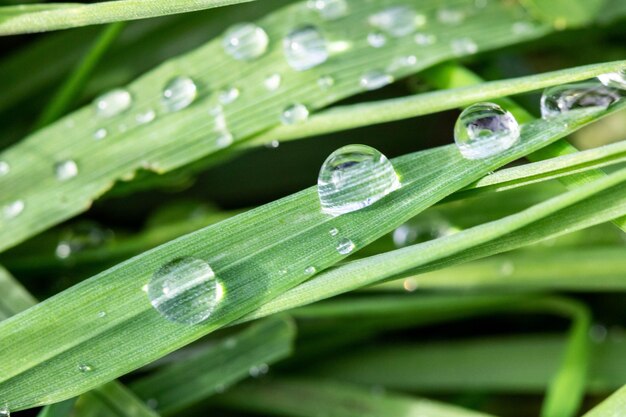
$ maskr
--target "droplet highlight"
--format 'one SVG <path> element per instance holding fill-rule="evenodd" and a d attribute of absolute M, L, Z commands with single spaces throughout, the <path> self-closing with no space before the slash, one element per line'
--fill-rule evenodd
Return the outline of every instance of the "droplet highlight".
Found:
<path fill-rule="evenodd" d="M 3 209 L 3 214 L 5 219 L 9 220 L 14 218 L 21 214 L 24 210 L 26 204 L 21 200 L 17 200 L 12 202 L 5 205 Z"/>
<path fill-rule="evenodd" d="M 367 35 L 367 41 L 370 46 L 376 48 L 380 48 L 384 46 L 387 42 L 387 38 L 386 37 L 383 33 L 377 32 L 372 32 Z"/>
<path fill-rule="evenodd" d="M 266 89 L 270 91 L 274 91 L 278 89 L 281 85 L 282 81 L 282 78 L 280 74 L 276 73 L 276 74 L 269 75 L 264 81 L 264 85 Z"/>
<path fill-rule="evenodd" d="M 355 245 L 351 240 L 346 238 L 341 238 L 337 244 L 336 249 L 338 253 L 342 255 L 346 255 L 350 253 L 355 249 Z"/>
<path fill-rule="evenodd" d="M 223 40 L 223 47 L 225 52 L 237 60 L 249 61 L 262 56 L 267 50 L 269 43 L 269 38 L 266 32 L 260 27 L 252 23 L 240 23 L 230 27 L 225 33 Z"/>
<path fill-rule="evenodd" d="M 600 110 L 608 107 L 622 97 L 618 91 L 600 84 L 591 82 L 585 83 L 573 84 L 556 86 L 545 89 L 541 98 L 541 114 L 544 119 L 550 118 L 574 110 L 594 108 Z"/>
<path fill-rule="evenodd" d="M 193 103 L 197 96 L 197 87 L 194 81 L 188 77 L 180 76 L 172 79 L 166 84 L 163 90 L 161 102 L 166 111 L 171 112 L 175 112 L 184 109 Z"/>
<path fill-rule="evenodd" d="M 156 118 L 156 114 L 154 110 L 150 109 L 149 109 L 145 111 L 137 114 L 135 118 L 136 122 L 141 125 L 146 124 L 151 122 Z"/>
<path fill-rule="evenodd" d="M 10 165 L 5 161 L 0 161 L 0 177 L 8 174 L 10 170 Z"/>
<path fill-rule="evenodd" d="M 291 31 L 283 40 L 283 49 L 286 60 L 290 67 L 297 71 L 303 71 L 317 66 L 325 62 L 328 58 L 328 50 L 326 41 L 320 30 L 317 27 L 310 25 L 299 27 Z"/>
<path fill-rule="evenodd" d="M 423 26 L 426 22 L 426 16 L 418 14 L 411 8 L 404 6 L 392 6 L 369 16 L 368 21 L 370 25 L 383 31 L 393 37 L 401 37 L 406 36 L 414 32 L 419 26 Z"/>
<path fill-rule="evenodd" d="M 520 139 L 520 129 L 518 123 L 511 113 L 492 103 L 477 103 L 465 109 L 458 118 L 454 130 L 454 134 L 456 145 L 464 158 L 473 160 L 486 158 L 500 153 L 511 147 Z"/>
<path fill-rule="evenodd" d="M 66 160 L 55 164 L 54 170 L 56 178 L 60 181 L 66 181 L 77 176 L 78 174 L 78 167 L 75 161 L 71 160 Z"/>
<path fill-rule="evenodd" d="M 323 90 L 327 90 L 331 88 L 335 83 L 335 81 L 333 77 L 329 75 L 324 75 L 326 76 L 321 76 L 317 81 L 317 85 Z"/>
<path fill-rule="evenodd" d="M 347 15 L 349 10 L 348 4 L 346 0 L 310 0 L 306 3 L 310 9 L 316 11 L 322 19 L 328 21 L 335 20 L 342 17 Z"/>
<path fill-rule="evenodd" d="M 456 233 L 459 229 L 455 227 L 445 218 L 435 213 L 424 213 L 412 219 L 395 229 L 392 234 L 392 238 L 394 245 L 398 248 L 402 248 L 411 245 L 421 243 L 446 236 Z"/>
<path fill-rule="evenodd" d="M 229 87 L 219 93 L 218 96 L 220 103 L 224 104 L 228 104 L 233 102 L 239 97 L 240 93 L 239 89 L 238 89 L 234 87 Z"/>
<path fill-rule="evenodd" d="M 359 83 L 361 87 L 367 90 L 373 90 L 378 89 L 390 84 L 394 81 L 393 77 L 389 74 L 381 70 L 373 70 L 365 73 L 360 77 Z"/>
<path fill-rule="evenodd" d="M 300 123 L 304 121 L 308 118 L 309 114 L 308 108 L 304 105 L 299 103 L 295 103 L 288 106 L 284 109 L 282 113 L 280 118 L 282 123 L 286 125 L 290 125 Z"/>
<path fill-rule="evenodd" d="M 107 118 L 113 117 L 126 111 L 132 104 L 132 96 L 126 89 L 114 89 L 98 97 L 94 101 L 95 113 L 100 117 Z"/>
<path fill-rule="evenodd" d="M 603 74 L 597 77 L 604 86 L 610 87 L 619 89 L 626 90 L 626 69 L 622 69 L 622 70 L 611 73 Z"/>
<path fill-rule="evenodd" d="M 107 129 L 103 128 L 98 128 L 94 133 L 94 139 L 99 140 L 105 139 L 108 134 L 108 133 Z"/>
<path fill-rule="evenodd" d="M 477 53 L 479 48 L 477 44 L 470 38 L 464 37 L 465 38 L 460 38 L 452 40 L 450 44 L 453 52 L 457 56 L 461 56 L 473 54 Z"/>
<path fill-rule="evenodd" d="M 335 216 L 355 211 L 371 205 L 396 189 L 400 188 L 400 181 L 390 161 L 381 153 L 375 149 L 365 145 L 349 145 L 338 149 L 329 156 L 323 164 L 320 170 L 318 180 L 318 194 L 323 212 Z"/>
<path fill-rule="evenodd" d="M 94 370 L 93 366 L 92 366 L 88 364 L 79 364 L 77 367 L 80 373 L 88 373 L 93 371 Z"/>

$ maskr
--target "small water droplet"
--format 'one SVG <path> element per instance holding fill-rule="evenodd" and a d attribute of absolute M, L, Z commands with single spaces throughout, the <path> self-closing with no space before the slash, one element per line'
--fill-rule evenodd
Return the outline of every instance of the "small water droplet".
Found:
<path fill-rule="evenodd" d="M 351 240 L 346 238 L 341 238 L 337 244 L 336 249 L 340 254 L 345 255 L 346 255 L 350 253 L 355 249 L 355 245 L 354 244 Z"/>
<path fill-rule="evenodd" d="M 8 174 L 10 170 L 10 165 L 5 161 L 0 161 L 0 176 L 3 176 Z"/>
<path fill-rule="evenodd" d="M 103 128 L 98 128 L 94 133 L 94 139 L 99 140 L 104 139 L 108 134 L 108 133 L 107 129 Z"/>
<path fill-rule="evenodd" d="M 622 69 L 622 70 L 610 73 L 604 74 L 597 77 L 604 86 L 610 87 L 619 89 L 626 90 L 626 69 Z"/>
<path fill-rule="evenodd" d="M 470 38 L 465 37 L 463 38 L 453 39 L 450 44 L 453 52 L 456 56 L 462 56 L 470 54 L 475 54 L 478 50 L 478 45 Z"/>
<path fill-rule="evenodd" d="M 588 82 L 583 83 L 556 86 L 545 89 L 541 98 L 541 114 L 544 119 L 554 117 L 572 110 L 591 108 L 604 109 L 621 98 L 620 94 L 615 90 L 598 83 Z"/>
<path fill-rule="evenodd" d="M 317 27 L 310 25 L 299 27 L 291 31 L 283 40 L 283 48 L 285 57 L 290 67 L 297 71 L 301 71 L 309 69 L 324 63 L 328 58 L 328 50 L 326 41 L 320 30 Z"/>
<path fill-rule="evenodd" d="M 513 24 L 511 28 L 512 33 L 513 33 L 517 35 L 522 35 L 532 33 L 534 28 L 534 25 L 529 22 L 525 21 L 520 21 L 513 23 Z"/>
<path fill-rule="evenodd" d="M 413 66 L 417 64 L 417 57 L 414 55 L 408 55 L 410 56 L 405 56 L 394 58 L 390 64 L 387 69 L 389 72 L 393 72 L 409 67 Z"/>
<path fill-rule="evenodd" d="M 379 70 L 373 70 L 369 71 L 362 75 L 359 82 L 361 87 L 367 90 L 373 90 L 381 88 L 393 82 L 393 77 L 389 74 L 383 71 Z"/>
<path fill-rule="evenodd" d="M 25 203 L 21 200 L 17 200 L 4 206 L 3 212 L 5 219 L 12 219 L 16 217 L 22 213 L 25 207 Z"/>
<path fill-rule="evenodd" d="M 153 275 L 148 285 L 148 297 L 153 307 L 162 315 L 170 321 L 189 324 L 196 324 L 208 319 L 217 306 L 221 298 L 220 292 L 215 273 L 208 263 L 199 259 L 188 257 L 183 257 L 168 262 L 159 268 Z"/>
<path fill-rule="evenodd" d="M 166 111 L 173 112 L 181 110 L 189 106 L 197 97 L 197 86 L 191 78 L 180 76 L 172 79 L 166 84 L 163 90 L 162 99 L 161 101 Z"/>
<path fill-rule="evenodd" d="M 454 130 L 454 134 L 456 145 L 465 159 L 483 159 L 500 153 L 513 146 L 520 138 L 520 129 L 518 123 L 511 113 L 492 103 L 477 103 L 465 109 L 458 118 Z"/>
<path fill-rule="evenodd" d="M 307 3 L 308 7 L 313 10 L 316 11 L 323 20 L 335 20 L 348 14 L 349 8 L 346 0 L 309 0 Z"/>
<path fill-rule="evenodd" d="M 312 275 L 316 273 L 316 268 L 312 266 L 307 266 L 309 267 L 305 268 L 305 271 L 304 271 L 306 275 Z"/>
<path fill-rule="evenodd" d="M 145 111 L 138 114 L 137 114 L 135 119 L 138 124 L 146 124 L 151 122 L 156 118 L 156 114 L 154 110 L 150 109 L 149 109 Z"/>
<path fill-rule="evenodd" d="M 273 140 L 265 144 L 265 147 L 271 149 L 275 149 L 279 147 L 280 146 L 280 142 L 277 140 Z"/>
<path fill-rule="evenodd" d="M 379 48 L 384 46 L 386 44 L 387 40 L 386 36 L 382 33 L 378 32 L 372 32 L 367 35 L 367 41 L 369 45 L 375 48 Z"/>
<path fill-rule="evenodd" d="M 323 212 L 336 216 L 358 210 L 371 205 L 396 189 L 400 188 L 400 181 L 390 161 L 381 153 L 375 149 L 364 145 L 349 145 L 338 149 L 327 158 L 320 170 L 318 180 L 318 194 Z"/>
<path fill-rule="evenodd" d="M 220 133 L 216 140 L 216 143 L 219 148 L 224 148 L 229 146 L 234 143 L 234 138 L 232 134 L 227 131 L 225 131 Z"/>
<path fill-rule="evenodd" d="M 238 89 L 234 87 L 229 87 L 219 93 L 218 96 L 219 101 L 223 104 L 228 104 L 233 102 L 239 97 L 240 93 L 239 89 Z"/>
<path fill-rule="evenodd" d="M 465 13 L 461 10 L 445 8 L 437 10 L 437 17 L 438 21 L 444 24 L 453 25 L 457 25 L 461 23 L 465 18 Z"/>
<path fill-rule="evenodd" d="M 97 316 L 99 317 L 97 318 L 105 318 L 107 315 L 106 311 L 102 311 L 98 312 Z"/>
<path fill-rule="evenodd" d="M 418 286 L 418 284 L 416 280 L 412 278 L 408 278 L 403 281 L 403 286 L 404 290 L 408 292 L 412 292 L 416 290 Z"/>
<path fill-rule="evenodd" d="M 224 345 L 227 349 L 232 349 L 236 347 L 238 343 L 236 342 L 238 341 L 234 338 L 232 337 L 225 340 Z"/>
<path fill-rule="evenodd" d="M 394 37 L 402 37 L 413 33 L 417 27 L 422 26 L 426 23 L 426 16 L 418 14 L 411 8 L 404 6 L 392 6 L 369 16 L 368 21 L 370 25 L 384 31 Z"/>
<path fill-rule="evenodd" d="M 8 406 L 5 405 L 0 407 L 0 417 L 10 417 L 11 413 L 10 412 L 10 408 L 9 410 Z"/>
<path fill-rule="evenodd" d="M 79 364 L 78 367 L 79 372 L 84 373 L 88 373 L 93 371 L 93 367 L 91 365 L 87 364 Z"/>
<path fill-rule="evenodd" d="M 501 275 L 506 276 L 510 276 L 514 273 L 515 269 L 515 268 L 514 264 L 510 261 L 504 261 L 500 266 L 500 267 L 499 271 Z"/>
<path fill-rule="evenodd" d="M 260 377 L 268 372 L 269 372 L 269 367 L 268 365 L 263 363 L 263 364 L 258 365 L 250 367 L 249 371 L 249 375 L 254 378 Z"/>
<path fill-rule="evenodd" d="M 56 178 L 60 181 L 65 181 L 75 177 L 78 175 L 78 167 L 74 160 L 66 160 L 55 164 L 54 169 L 55 174 Z"/>
<path fill-rule="evenodd" d="M 73 255 L 84 250 L 97 248 L 112 240 L 114 236 L 111 230 L 104 229 L 94 222 L 85 221 L 73 225 L 69 228 L 65 230 L 60 234 L 59 241 L 55 250 L 55 255 L 61 259 L 66 259 Z"/>
<path fill-rule="evenodd" d="M 332 236 L 336 236 L 339 232 L 337 228 L 332 228 L 331 230 L 330 228 L 329 234 Z"/>
<path fill-rule="evenodd" d="M 274 91 L 278 89 L 280 86 L 282 82 L 282 78 L 280 74 L 276 73 L 271 75 L 270 75 L 264 80 L 264 84 L 266 88 L 270 91 Z"/>
<path fill-rule="evenodd" d="M 421 33 L 417 33 L 414 37 L 414 39 L 415 43 L 422 46 L 431 45 L 435 44 L 437 40 L 436 36 L 432 34 Z"/>
<path fill-rule="evenodd" d="M 94 105 L 96 113 L 99 117 L 109 118 L 117 115 L 127 110 L 132 105 L 132 96 L 126 89 L 114 89 L 98 97 L 94 101 Z"/>
<path fill-rule="evenodd" d="M 450 235 L 458 231 L 448 220 L 436 213 L 427 212 L 416 217 L 403 224 L 394 230 L 392 234 L 392 239 L 396 247 L 400 248 L 415 244 L 424 242 Z"/>
<path fill-rule="evenodd" d="M 282 123 L 286 125 L 290 125 L 303 122 L 307 119 L 309 115 L 309 111 L 307 107 L 302 104 L 296 103 L 286 107 L 283 111 L 280 118 Z"/>
<path fill-rule="evenodd" d="M 325 75 L 318 78 L 317 83 L 319 87 L 323 90 L 327 90 L 333 86 L 335 82 L 334 78 L 329 75 Z"/>
<path fill-rule="evenodd" d="M 260 27 L 252 23 L 240 23 L 230 27 L 224 34 L 223 43 L 223 47 L 226 53 L 238 60 L 248 61 L 259 57 L 265 53 L 269 44 L 269 38 L 266 32 Z"/>

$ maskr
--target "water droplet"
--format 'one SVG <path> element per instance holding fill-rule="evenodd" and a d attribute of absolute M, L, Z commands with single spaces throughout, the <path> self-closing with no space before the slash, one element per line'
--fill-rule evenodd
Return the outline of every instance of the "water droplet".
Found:
<path fill-rule="evenodd" d="M 592 325 L 589 329 L 589 333 L 588 334 L 591 341 L 595 343 L 603 343 L 606 339 L 608 332 L 606 326 L 597 323 Z"/>
<path fill-rule="evenodd" d="M 465 159 L 483 159 L 500 153 L 513 146 L 520 138 L 520 129 L 518 123 L 511 113 L 492 103 L 477 103 L 465 109 L 459 117 L 455 125 L 454 134 L 456 145 Z"/>
<path fill-rule="evenodd" d="M 286 125 L 290 125 L 302 122 L 306 120 L 309 115 L 309 111 L 307 107 L 302 104 L 296 103 L 286 107 L 283 111 L 281 115 L 281 122 Z"/>
<path fill-rule="evenodd" d="M 403 286 L 404 290 L 408 292 L 412 292 L 416 290 L 418 286 L 418 284 L 416 280 L 412 278 L 408 278 L 403 281 Z"/>
<path fill-rule="evenodd" d="M 197 97 L 197 86 L 191 78 L 180 76 L 172 79 L 164 86 L 162 97 L 162 103 L 165 109 L 169 112 L 173 112 L 181 110 L 189 106 Z"/>
<path fill-rule="evenodd" d="M 277 73 L 270 75 L 264 80 L 264 84 L 266 88 L 270 91 L 274 91 L 278 89 L 281 85 L 282 79 L 281 75 Z"/>
<path fill-rule="evenodd" d="M 505 261 L 500 265 L 500 269 L 499 271 L 501 275 L 506 276 L 510 276 L 514 273 L 515 269 L 515 268 L 514 264 L 510 261 Z"/>
<path fill-rule="evenodd" d="M 0 417 L 10 417 L 11 414 L 9 409 L 8 406 L 5 405 L 0 407 Z"/>
<path fill-rule="evenodd" d="M 437 13 L 437 17 L 438 21 L 444 24 L 453 25 L 458 25 L 464 20 L 465 16 L 464 12 L 460 10 L 444 8 L 443 9 L 439 9 Z"/>
<path fill-rule="evenodd" d="M 409 67 L 413 66 L 417 64 L 417 57 L 414 55 L 408 55 L 410 56 L 405 56 L 394 58 L 390 64 L 387 68 L 388 72 L 393 72 Z"/>
<path fill-rule="evenodd" d="M 97 316 L 99 317 L 97 318 L 105 318 L 107 315 L 106 311 L 102 311 L 98 312 Z"/>
<path fill-rule="evenodd" d="M 380 70 L 373 70 L 367 72 L 361 76 L 360 81 L 360 86 L 368 90 L 373 90 L 381 88 L 393 82 L 394 81 L 392 76 Z"/>
<path fill-rule="evenodd" d="M 138 124 L 146 124 L 151 122 L 156 118 L 156 114 L 154 110 L 150 109 L 149 109 L 145 111 L 138 114 L 137 114 L 135 119 Z"/>
<path fill-rule="evenodd" d="M 450 235 L 458 231 L 448 220 L 436 213 L 427 212 L 406 222 L 394 230 L 392 234 L 392 239 L 396 247 L 400 248 Z"/>
<path fill-rule="evenodd" d="M 414 37 L 414 39 L 415 43 L 422 46 L 431 45 L 435 44 L 437 40 L 437 39 L 435 35 L 422 33 L 417 33 Z"/>
<path fill-rule="evenodd" d="M 597 83 L 588 83 L 582 83 L 556 86 L 545 89 L 541 98 L 541 114 L 544 119 L 554 117 L 572 110 L 591 108 L 597 108 L 598 110 L 606 108 L 614 102 L 620 99 L 620 95 L 617 91 Z"/>
<path fill-rule="evenodd" d="M 234 87 L 230 87 L 220 92 L 218 96 L 219 101 L 223 104 L 228 104 L 233 102 L 239 97 L 240 93 L 239 89 L 238 89 Z"/>
<path fill-rule="evenodd" d="M 248 61 L 259 57 L 265 53 L 269 44 L 269 38 L 266 32 L 260 27 L 252 23 L 240 23 L 230 27 L 224 34 L 223 45 L 225 52 L 238 60 Z"/>
<path fill-rule="evenodd" d="M 103 128 L 98 128 L 94 133 L 94 139 L 99 140 L 104 139 L 108 134 L 108 133 L 107 129 Z"/>
<path fill-rule="evenodd" d="M 338 233 L 339 232 L 337 228 L 332 228 L 331 230 L 330 228 L 329 234 L 332 236 L 336 236 Z"/>
<path fill-rule="evenodd" d="M 384 46 L 386 44 L 387 40 L 386 36 L 383 34 L 379 32 L 372 32 L 367 35 L 367 41 L 369 45 L 375 48 L 379 48 Z"/>
<path fill-rule="evenodd" d="M 219 287 L 214 272 L 207 262 L 199 259 L 188 257 L 184 257 L 170 261 L 159 268 L 153 275 L 148 285 L 148 297 L 153 307 L 162 315 L 170 321 L 189 324 L 199 323 L 207 319 L 214 311 L 221 298 Z"/>
<path fill-rule="evenodd" d="M 325 75 L 318 78 L 317 83 L 319 87 L 323 90 L 327 90 L 334 85 L 335 81 L 333 77 L 329 75 Z"/>
<path fill-rule="evenodd" d="M 220 133 L 216 140 L 216 143 L 219 148 L 224 148 L 231 145 L 234 141 L 234 137 L 233 136 L 230 132 L 226 131 Z"/>
<path fill-rule="evenodd" d="M 98 97 L 94 101 L 95 111 L 98 116 L 107 118 L 115 116 L 127 110 L 132 105 L 132 96 L 127 90 L 121 89 L 114 89 Z"/>
<path fill-rule="evenodd" d="M 224 345 L 227 349 L 232 349 L 236 347 L 238 343 L 236 339 L 232 337 L 225 340 Z"/>
<path fill-rule="evenodd" d="M 93 371 L 93 367 L 91 365 L 87 364 L 79 364 L 78 367 L 79 372 L 84 373 L 88 373 Z"/>
<path fill-rule="evenodd" d="M 59 181 L 65 181 L 75 177 L 78 173 L 78 167 L 74 160 L 67 160 L 58 163 L 54 165 L 54 170 L 56 177 Z"/>
<path fill-rule="evenodd" d="M 12 219 L 16 217 L 22 213 L 25 207 L 25 203 L 21 200 L 17 200 L 4 206 L 3 212 L 5 219 Z"/>
<path fill-rule="evenodd" d="M 271 149 L 275 149 L 279 147 L 280 146 L 280 142 L 277 140 L 273 140 L 265 144 L 265 147 Z"/>
<path fill-rule="evenodd" d="M 112 240 L 114 236 L 111 230 L 104 229 L 94 222 L 85 221 L 76 224 L 65 230 L 60 234 L 59 241 L 55 250 L 55 255 L 61 259 L 66 259 L 77 253 L 85 250 L 97 248 Z"/>
<path fill-rule="evenodd" d="M 604 86 L 625 90 L 626 90 L 626 69 L 622 69 L 622 70 L 611 73 L 603 74 L 597 77 Z"/>
<path fill-rule="evenodd" d="M 0 176 L 3 176 L 8 174 L 10 170 L 10 165 L 5 161 L 0 161 Z"/>
<path fill-rule="evenodd" d="M 475 54 L 478 50 L 478 46 L 472 39 L 465 37 L 464 38 L 460 38 L 452 40 L 450 44 L 453 52 L 457 56 L 461 56 L 471 54 Z"/>
<path fill-rule="evenodd" d="M 316 273 L 316 268 L 312 266 L 310 266 L 304 269 L 306 270 L 304 271 L 306 275 L 312 275 Z"/>
<path fill-rule="evenodd" d="M 385 32 L 394 37 L 402 37 L 410 34 L 414 32 L 418 26 L 422 26 L 426 23 L 426 19 L 424 15 L 418 14 L 411 8 L 404 6 L 394 6 L 385 9 L 368 17 L 369 24 Z"/>
<path fill-rule="evenodd" d="M 319 29 L 311 25 L 299 27 L 290 32 L 283 40 L 283 49 L 287 62 L 293 70 L 301 71 L 309 69 L 324 63 L 328 58 L 328 54 L 327 43 Z"/>
<path fill-rule="evenodd" d="M 346 0 L 309 0 L 307 4 L 310 9 L 315 10 L 319 14 L 322 19 L 327 20 L 334 20 L 347 15 L 349 9 Z"/>
<path fill-rule="evenodd" d="M 268 373 L 269 371 L 269 366 L 264 363 L 259 365 L 253 366 L 249 369 L 249 374 L 251 377 L 256 378 Z"/>
<path fill-rule="evenodd" d="M 529 22 L 525 21 L 514 22 L 511 29 L 514 34 L 518 35 L 522 35 L 532 33 L 534 28 L 534 25 Z"/>
<path fill-rule="evenodd" d="M 349 145 L 338 149 L 329 156 L 321 167 L 318 179 L 318 194 L 323 212 L 336 216 L 358 210 L 371 205 L 396 189 L 400 188 L 400 181 L 390 161 L 381 153 L 375 149 L 364 145 Z"/>
<path fill-rule="evenodd" d="M 340 239 L 336 247 L 336 249 L 340 254 L 345 255 L 349 254 L 350 253 L 355 249 L 355 245 L 351 240 L 346 238 L 341 238 L 343 239 Z"/>

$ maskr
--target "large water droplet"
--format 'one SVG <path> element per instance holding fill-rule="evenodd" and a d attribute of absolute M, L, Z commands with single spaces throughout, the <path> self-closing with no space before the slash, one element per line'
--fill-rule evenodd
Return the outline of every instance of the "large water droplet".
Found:
<path fill-rule="evenodd" d="M 349 145 L 338 149 L 329 156 L 321 167 L 318 179 L 318 194 L 323 212 L 336 216 L 358 210 L 371 205 L 396 189 L 400 188 L 400 181 L 390 161 L 381 153 L 375 149 L 364 145 Z"/>
<path fill-rule="evenodd" d="M 3 176 L 9 173 L 10 169 L 10 165 L 5 161 L 0 161 L 0 176 Z"/>
<path fill-rule="evenodd" d="M 5 205 L 3 209 L 3 212 L 5 219 L 12 219 L 16 217 L 22 213 L 25 207 L 25 203 L 21 200 L 17 200 L 12 202 Z"/>
<path fill-rule="evenodd" d="M 454 135 L 457 147 L 465 159 L 481 159 L 495 155 L 511 147 L 519 140 L 520 130 L 517 121 L 511 113 L 492 103 L 477 103 L 465 109 L 458 118 L 454 130 Z"/>
<path fill-rule="evenodd" d="M 611 87 L 626 90 L 626 68 L 616 72 L 604 74 L 597 76 L 601 83 L 608 87 Z"/>
<path fill-rule="evenodd" d="M 402 37 L 410 34 L 415 31 L 418 26 L 422 26 L 426 23 L 426 19 L 424 15 L 418 14 L 411 8 L 404 6 L 393 6 L 371 15 L 368 19 L 369 24 L 385 32 L 394 37 Z"/>
<path fill-rule="evenodd" d="M 368 90 L 373 90 L 381 88 L 393 82 L 393 77 L 389 74 L 383 71 L 379 70 L 373 70 L 367 72 L 361 76 L 360 81 L 360 86 Z"/>
<path fill-rule="evenodd" d="M 311 25 L 299 27 L 289 33 L 283 40 L 283 49 L 287 62 L 294 70 L 301 71 L 309 69 L 324 63 L 328 58 L 328 54 L 327 43 L 319 29 Z"/>
<path fill-rule="evenodd" d="M 234 87 L 230 87 L 223 90 L 218 94 L 218 98 L 221 103 L 224 104 L 228 104 L 233 102 L 239 97 L 240 93 L 239 89 L 238 89 Z"/>
<path fill-rule="evenodd" d="M 317 11 L 321 18 L 325 20 L 334 20 L 347 15 L 349 9 L 346 0 L 310 0 L 306 3 L 310 9 Z"/>
<path fill-rule="evenodd" d="M 181 110 L 189 106 L 197 97 L 197 86 L 191 78 L 180 76 L 172 79 L 164 86 L 162 97 L 162 103 L 165 109 L 170 112 L 173 112 Z"/>
<path fill-rule="evenodd" d="M 114 89 L 98 97 L 94 101 L 94 105 L 96 113 L 98 116 L 107 118 L 115 116 L 127 110 L 132 105 L 132 96 L 126 89 Z"/>
<path fill-rule="evenodd" d="M 231 27 L 225 32 L 223 40 L 224 51 L 237 60 L 252 60 L 262 55 L 266 52 L 269 42 L 269 38 L 266 32 L 260 27 L 252 23 L 240 23 Z"/>
<path fill-rule="evenodd" d="M 336 249 L 340 255 L 346 255 L 350 253 L 355 249 L 355 245 L 351 240 L 346 238 L 341 238 L 337 244 Z"/>
<path fill-rule="evenodd" d="M 382 33 L 378 32 L 372 32 L 367 35 L 367 41 L 369 45 L 375 48 L 379 48 L 384 46 L 386 44 L 387 40 L 386 36 Z"/>
<path fill-rule="evenodd" d="M 606 108 L 621 97 L 618 91 L 602 85 L 598 83 L 588 82 L 584 83 L 555 86 L 545 89 L 541 98 L 541 114 L 544 119 L 557 116 L 560 114 L 573 110 L 589 108 L 597 108 L 598 110 Z"/>
<path fill-rule="evenodd" d="M 77 367 L 80 373 L 88 373 L 93 371 L 93 367 L 91 365 L 87 364 L 79 364 Z"/>
<path fill-rule="evenodd" d="M 212 314 L 221 298 L 220 289 L 214 272 L 207 262 L 199 259 L 188 257 L 176 259 L 165 264 L 154 273 L 148 285 L 148 296 L 153 307 L 168 320 L 181 323 L 194 324 L 204 321 Z"/>
<path fill-rule="evenodd" d="M 70 179 L 78 175 L 78 167 L 74 160 L 66 160 L 55 164 L 54 169 L 55 174 L 56 178 L 60 181 L 65 181 Z"/>
<path fill-rule="evenodd" d="M 308 108 L 302 104 L 296 103 L 286 107 L 283 111 L 281 115 L 281 122 L 286 125 L 296 124 L 304 121 L 308 118 L 309 114 Z"/>
<path fill-rule="evenodd" d="M 281 75 L 277 73 L 276 73 L 269 76 L 264 80 L 264 84 L 266 88 L 270 91 L 274 91 L 278 89 L 281 85 L 282 79 Z"/>

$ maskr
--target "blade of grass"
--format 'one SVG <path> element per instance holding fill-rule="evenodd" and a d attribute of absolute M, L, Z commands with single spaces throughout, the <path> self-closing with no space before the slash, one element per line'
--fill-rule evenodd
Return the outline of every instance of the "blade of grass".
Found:
<path fill-rule="evenodd" d="M 58 403 L 46 406 L 39 412 L 38 417 L 69 417 L 73 415 L 73 411 L 76 400 L 77 399 L 73 398 Z"/>
<path fill-rule="evenodd" d="M 21 284 L 16 281 L 7 270 L 0 266 L 0 321 L 12 316 L 30 307 L 36 303 L 36 301 Z"/>
<path fill-rule="evenodd" d="M 599 405 L 594 408 L 584 415 L 583 417 L 605 417 L 609 416 L 614 417 L 622 417 L 626 415 L 626 386 L 624 386 Z"/>
<path fill-rule="evenodd" d="M 77 401 L 72 417 L 94 417 L 98 416 L 103 417 L 159 417 L 158 413 L 151 409 L 131 391 L 117 381 L 113 381 L 88 392 L 80 396 Z"/>

